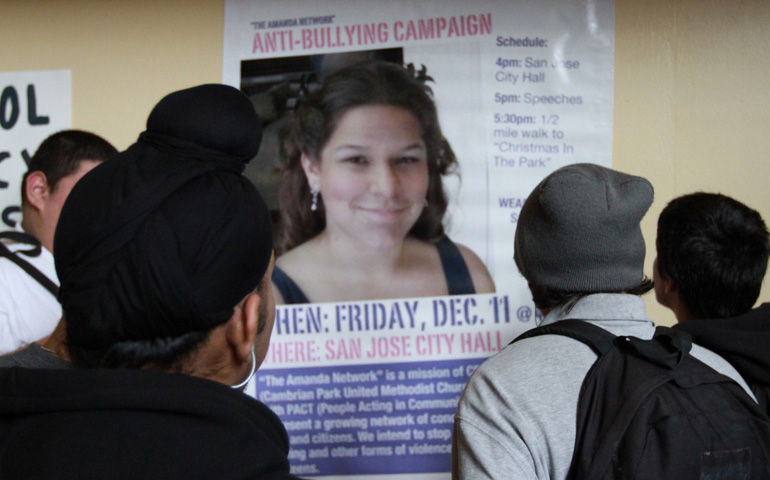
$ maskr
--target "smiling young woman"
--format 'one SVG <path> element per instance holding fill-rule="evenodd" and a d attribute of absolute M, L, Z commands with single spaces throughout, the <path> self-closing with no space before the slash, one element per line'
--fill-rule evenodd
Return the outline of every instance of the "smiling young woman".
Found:
<path fill-rule="evenodd" d="M 290 133 L 285 140 L 280 194 L 281 231 L 278 241 L 279 258 L 273 278 L 279 303 L 327 302 L 494 292 L 494 285 L 486 268 L 477 256 L 466 247 L 452 243 L 444 234 L 443 218 L 447 205 L 441 179 L 457 165 L 454 153 L 441 132 L 430 89 L 408 68 L 385 62 L 372 62 L 345 68 L 326 78 L 321 86 L 297 110 Z"/>

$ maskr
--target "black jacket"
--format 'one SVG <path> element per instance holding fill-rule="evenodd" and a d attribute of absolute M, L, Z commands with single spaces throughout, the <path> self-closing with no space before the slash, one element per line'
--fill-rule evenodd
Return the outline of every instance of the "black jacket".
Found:
<path fill-rule="evenodd" d="M 677 324 L 675 328 L 690 332 L 695 343 L 711 350 L 720 355 L 733 365 L 750 386 L 761 407 L 770 415 L 770 303 L 766 303 L 740 316 L 723 319 L 706 319 Z"/>
<path fill-rule="evenodd" d="M 147 371 L 123 370 L 41 370 L 9 368 L 0 370 L 0 477 L 4 480 L 38 479 L 42 480 L 103 479 L 117 480 L 156 479 L 207 479 L 291 479 L 287 457 L 289 448 L 287 434 L 278 417 L 262 403 L 217 383 L 187 376 Z"/>

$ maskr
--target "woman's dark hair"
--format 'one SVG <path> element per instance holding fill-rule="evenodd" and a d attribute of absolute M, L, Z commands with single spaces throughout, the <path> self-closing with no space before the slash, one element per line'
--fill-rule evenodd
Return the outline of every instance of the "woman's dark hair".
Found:
<path fill-rule="evenodd" d="M 650 291 L 654 285 L 650 278 L 644 277 L 642 281 L 638 286 L 618 292 L 569 292 L 552 289 L 541 285 L 529 284 L 529 288 L 535 305 L 538 309 L 550 309 L 564 305 L 566 305 L 566 310 L 568 313 L 580 299 L 593 293 L 625 293 L 640 296 Z"/>
<path fill-rule="evenodd" d="M 431 89 L 425 83 L 425 71 L 416 72 L 411 65 L 405 67 L 391 62 L 377 61 L 351 66 L 340 70 L 324 79 L 322 85 L 297 107 L 292 124 L 282 142 L 281 182 L 278 195 L 281 218 L 275 252 L 280 255 L 320 233 L 326 226 L 323 202 L 320 196 L 316 211 L 310 211 L 311 192 L 300 161 L 303 153 L 314 162 L 319 162 L 322 150 L 346 113 L 356 107 L 371 105 L 391 106 L 407 110 L 414 115 L 423 129 L 422 136 L 427 150 L 429 181 L 426 207 L 408 234 L 424 241 L 436 241 L 444 235 L 443 218 L 448 202 L 442 186 L 442 176 L 450 173 L 457 163 L 455 155 L 441 131 Z"/>

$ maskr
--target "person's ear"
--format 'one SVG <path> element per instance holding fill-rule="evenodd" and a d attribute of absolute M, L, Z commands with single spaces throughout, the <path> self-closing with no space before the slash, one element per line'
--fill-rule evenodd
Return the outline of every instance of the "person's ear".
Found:
<path fill-rule="evenodd" d="M 34 171 L 27 175 L 24 187 L 27 203 L 36 210 L 40 211 L 45 207 L 45 202 L 49 199 L 51 192 L 46 175 L 41 171 Z"/>
<path fill-rule="evenodd" d="M 231 325 L 228 331 L 227 339 L 236 355 L 239 360 L 243 362 L 247 362 L 251 361 L 252 350 L 254 346 L 258 326 L 259 316 L 259 306 L 262 299 L 255 293 L 251 293 L 235 308 Z"/>
<path fill-rule="evenodd" d="M 676 284 L 671 276 L 669 276 L 665 269 L 660 262 L 660 257 L 658 256 L 655 260 L 653 266 L 657 271 L 657 277 L 655 280 L 659 287 L 661 292 L 667 294 L 671 294 L 677 290 Z M 657 245 L 657 239 L 656 241 L 656 247 Z"/>
<path fill-rule="evenodd" d="M 676 284 L 671 277 L 667 276 L 662 272 L 660 279 L 662 291 L 666 294 L 669 295 L 677 292 L 678 288 Z"/>
<path fill-rule="evenodd" d="M 319 191 L 320 187 L 320 171 L 319 162 L 315 162 L 309 157 L 303 153 L 301 156 L 301 161 L 302 167 L 308 180 L 309 186 L 311 191 Z"/>

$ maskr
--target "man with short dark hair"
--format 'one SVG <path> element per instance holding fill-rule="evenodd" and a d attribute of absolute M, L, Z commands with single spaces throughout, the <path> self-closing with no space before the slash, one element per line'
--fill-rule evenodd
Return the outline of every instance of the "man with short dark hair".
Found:
<path fill-rule="evenodd" d="M 257 190 L 242 174 L 247 162 L 257 154 L 261 138 L 260 122 L 246 95 L 231 86 L 209 84 L 174 92 L 163 98 L 150 113 L 146 129 L 135 144 L 94 169 L 76 185 L 62 211 L 54 241 L 54 254 L 67 337 L 57 354 L 70 359 L 77 368 L 63 369 L 0 368 L 0 478 L 6 480 L 131 479 L 295 479 L 289 472 L 287 433 L 277 416 L 265 405 L 241 392 L 266 356 L 274 320 L 275 308 L 270 279 L 274 263 L 271 217 Z"/>
<path fill-rule="evenodd" d="M 770 305 L 766 303 L 752 310 L 759 295 L 770 255 L 770 239 L 766 225 L 759 213 L 733 198 L 719 194 L 699 192 L 675 198 L 666 206 L 659 217 L 656 243 L 657 257 L 654 266 L 655 291 L 658 302 L 672 310 L 680 323 L 675 327 L 690 332 L 696 342 L 718 353 L 730 362 L 742 375 L 765 410 L 770 413 Z"/>
<path fill-rule="evenodd" d="M 579 320 L 602 328 L 617 336 L 632 336 L 644 339 L 651 339 L 656 328 L 646 314 L 644 301 L 638 296 L 653 287 L 643 272 L 645 248 L 640 222 L 653 201 L 653 187 L 646 179 L 590 164 L 575 164 L 558 169 L 543 180 L 528 197 L 520 214 L 514 241 L 514 260 L 528 282 L 535 305 L 545 315 L 542 326 L 566 320 Z M 453 479 L 564 479 L 567 475 L 575 449 L 578 400 L 584 379 L 598 357 L 587 345 L 562 335 L 543 335 L 516 341 L 486 361 L 474 372 L 461 398 L 456 416 L 453 440 Z M 742 382 L 736 371 L 723 359 L 693 344 L 692 355 L 718 371 Z"/>
<path fill-rule="evenodd" d="M 58 283 L 54 268 L 52 255 L 54 234 L 62 206 L 73 187 L 86 173 L 117 151 L 109 142 L 92 133 L 76 130 L 66 130 L 55 133 L 44 140 L 32 157 L 22 182 L 22 231 L 1 232 L 0 259 L 0 355 L 13 351 L 50 335 L 61 316 L 61 309 L 55 294 Z"/>

